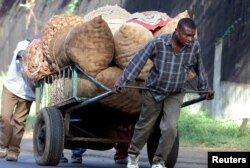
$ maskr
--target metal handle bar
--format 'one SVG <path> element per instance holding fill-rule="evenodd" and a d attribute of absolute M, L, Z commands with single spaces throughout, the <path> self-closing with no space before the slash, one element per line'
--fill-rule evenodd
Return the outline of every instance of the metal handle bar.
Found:
<path fill-rule="evenodd" d="M 136 89 L 143 90 L 149 90 L 149 88 L 139 86 L 135 86 L 128 85 L 124 86 L 120 86 L 119 85 L 118 90 L 122 90 L 122 88 Z M 203 94 L 208 93 L 210 93 L 208 91 L 204 91 L 192 90 L 184 90 L 180 92 L 185 93 L 205 93 Z"/>
<path fill-rule="evenodd" d="M 136 89 L 143 90 L 149 90 L 149 89 L 145 87 L 135 86 L 125 85 L 127 86 L 118 86 L 118 90 L 122 90 L 122 88 Z"/>
<path fill-rule="evenodd" d="M 181 107 L 185 107 L 196 103 L 200 102 L 204 100 L 207 100 L 206 95 L 201 95 L 200 97 L 187 101 L 182 103 Z M 214 92 L 212 92 L 212 97 L 214 94 Z"/>
<path fill-rule="evenodd" d="M 182 108 L 196 103 L 200 102 L 204 100 L 208 100 L 207 99 L 206 95 L 201 95 L 200 97 L 184 102 L 183 102 L 181 106 Z M 136 89 L 145 90 L 149 90 L 149 88 L 142 87 L 138 86 L 132 86 L 126 85 L 128 86 L 119 86 L 118 89 L 121 90 L 123 88 Z M 205 93 L 203 94 L 208 93 L 210 92 L 206 91 L 199 91 L 195 90 L 197 91 L 184 91 L 184 93 Z M 213 97 L 214 96 L 214 92 L 211 92 L 211 96 Z"/>

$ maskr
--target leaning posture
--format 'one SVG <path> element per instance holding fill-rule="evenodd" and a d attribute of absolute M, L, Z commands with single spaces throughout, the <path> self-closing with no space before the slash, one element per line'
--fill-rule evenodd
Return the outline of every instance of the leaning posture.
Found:
<path fill-rule="evenodd" d="M 116 83 L 113 90 L 116 93 L 120 91 L 120 88 L 136 78 L 149 58 L 153 61 L 153 66 L 148 75 L 144 85 L 149 90 L 142 90 L 142 105 L 139 119 L 135 126 L 134 132 L 128 152 L 129 154 L 127 168 L 138 168 L 139 166 L 138 162 L 140 151 L 148 140 L 150 133 L 154 126 L 158 117 L 163 113 L 160 122 L 161 136 L 159 140 L 158 146 L 153 158 L 152 168 L 165 168 L 165 163 L 173 145 L 175 138 L 177 135 L 177 123 L 179 118 L 181 105 L 183 101 L 184 93 L 182 92 L 185 83 L 188 78 L 188 72 L 193 71 L 198 75 L 198 89 L 201 91 L 209 91 L 208 78 L 203 66 L 202 61 L 199 42 L 194 38 L 196 30 L 196 26 L 193 20 L 189 18 L 184 18 L 179 21 L 174 32 L 156 37 L 147 44 L 142 49 L 138 51 L 125 68 L 120 78 Z M 208 92 L 207 99 L 211 98 L 211 92 Z"/>
<path fill-rule="evenodd" d="M 28 46 L 30 42 L 27 40 L 19 42 L 16 48 L 4 82 L 1 101 L 2 101 L 1 107 L 0 124 L 0 158 L 6 158 L 7 161 L 17 161 L 20 151 L 20 145 L 25 129 L 25 123 L 27 119 L 30 109 L 32 103 L 35 99 L 35 95 L 34 90 L 35 88 L 33 82 L 29 80 L 22 69 L 22 58 L 24 54 L 24 51 Z"/>

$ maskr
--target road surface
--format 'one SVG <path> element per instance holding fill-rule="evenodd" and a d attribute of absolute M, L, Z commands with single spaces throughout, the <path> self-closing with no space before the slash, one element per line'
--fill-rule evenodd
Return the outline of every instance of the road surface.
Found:
<path fill-rule="evenodd" d="M 110 149 L 112 150 L 105 151 L 87 150 L 83 157 L 83 164 L 60 163 L 57 167 L 64 168 L 80 168 L 78 167 L 85 168 L 125 168 L 127 165 L 118 165 L 114 163 L 113 158 L 115 151 L 114 149 Z M 180 147 L 178 159 L 175 168 L 207 168 L 207 150 L 203 149 L 192 148 L 188 148 Z M 21 153 L 19 157 L 18 162 L 8 162 L 4 159 L 0 159 L 0 168 L 18 168 L 22 167 L 29 168 L 41 167 L 36 164 L 34 159 L 32 149 L 33 151 L 32 136 L 30 135 L 25 135 L 23 140 L 21 144 Z M 140 168 L 150 168 L 147 158 L 146 148 L 144 148 L 140 156 Z M 70 158 L 70 150 L 65 150 L 64 152 L 66 157 Z M 45 168 L 56 168 L 54 167 L 46 166 Z"/>

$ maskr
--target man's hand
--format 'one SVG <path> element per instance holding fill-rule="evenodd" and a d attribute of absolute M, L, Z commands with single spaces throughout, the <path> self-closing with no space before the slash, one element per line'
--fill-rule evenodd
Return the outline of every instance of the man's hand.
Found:
<path fill-rule="evenodd" d="M 119 85 L 119 81 L 117 81 L 114 85 L 112 89 L 113 92 L 116 93 L 120 93 L 122 89 L 123 88 Z"/>
<path fill-rule="evenodd" d="M 197 76 L 198 75 L 194 72 L 190 70 L 187 72 L 187 78 L 186 76 L 187 80 L 188 81 L 189 81 L 193 79 L 193 78 Z"/>
<path fill-rule="evenodd" d="M 24 50 L 20 50 L 17 54 L 17 55 L 16 59 L 20 61 L 22 61 L 24 57 L 24 52 L 25 54 Z"/>
<path fill-rule="evenodd" d="M 206 99 L 208 100 L 212 100 L 214 97 L 214 92 L 210 89 L 209 89 L 207 94 L 206 92 Z"/>

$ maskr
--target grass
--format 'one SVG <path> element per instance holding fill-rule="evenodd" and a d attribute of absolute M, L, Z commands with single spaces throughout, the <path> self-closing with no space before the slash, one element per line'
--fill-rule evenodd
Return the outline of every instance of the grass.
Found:
<path fill-rule="evenodd" d="M 183 109 L 181 115 L 179 123 L 180 139 L 180 144 L 183 146 L 199 146 L 203 147 L 222 148 L 227 149 L 250 150 L 250 127 L 249 123 L 244 133 L 245 134 L 240 134 L 239 130 L 240 126 L 240 123 L 225 121 L 220 121 L 213 119 L 206 114 L 206 112 L 202 111 L 196 114 L 192 114 L 188 109 Z"/>
<path fill-rule="evenodd" d="M 27 132 L 29 133 L 33 131 L 33 126 L 36 119 L 36 115 L 34 113 L 30 113 L 27 119 L 26 126 L 26 132 Z"/>

